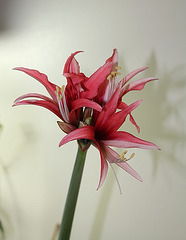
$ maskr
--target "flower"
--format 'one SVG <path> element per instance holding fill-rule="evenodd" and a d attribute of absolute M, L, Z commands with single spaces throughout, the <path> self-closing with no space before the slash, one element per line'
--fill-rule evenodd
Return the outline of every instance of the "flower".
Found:
<path fill-rule="evenodd" d="M 50 82 L 46 75 L 35 70 L 20 67 L 14 69 L 22 71 L 34 78 L 44 85 L 50 96 L 48 97 L 40 94 L 32 93 L 24 95 L 16 99 L 13 106 L 28 104 L 36 105 L 44 107 L 56 114 L 62 121 L 58 121 L 59 126 L 67 135 L 60 141 L 59 146 L 73 140 L 78 140 L 79 146 L 86 151 L 91 144 L 99 150 L 101 159 L 101 170 L 98 190 L 102 185 L 108 172 L 108 163 L 112 166 L 113 163 L 117 165 L 142 182 L 141 178 L 138 174 L 127 162 L 135 155 L 133 153 L 127 160 L 126 156 L 126 150 L 120 155 L 110 147 L 129 148 L 158 149 L 158 147 L 154 144 L 136 137 L 126 132 L 118 130 L 125 121 L 126 117 L 129 115 L 131 123 L 134 124 L 138 132 L 140 131 L 139 127 L 130 113 L 143 101 L 139 100 L 129 105 L 122 101 L 125 94 L 131 91 L 138 90 L 142 90 L 147 82 L 157 79 L 155 78 L 145 78 L 128 83 L 130 79 L 147 68 L 146 67 L 140 68 L 132 72 L 119 81 L 118 79 L 120 66 L 118 68 L 118 54 L 115 48 L 111 57 L 107 59 L 104 65 L 102 66 L 89 77 L 80 72 L 80 68 L 75 56 L 78 52 L 73 53 L 67 60 L 64 69 L 63 74 L 67 80 L 67 85 L 60 87 Z M 31 97 L 33 99 L 26 99 Z"/>

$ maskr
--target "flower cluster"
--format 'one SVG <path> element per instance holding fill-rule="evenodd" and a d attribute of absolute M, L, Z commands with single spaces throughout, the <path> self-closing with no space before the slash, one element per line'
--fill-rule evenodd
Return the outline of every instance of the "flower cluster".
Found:
<path fill-rule="evenodd" d="M 13 106 L 28 104 L 41 106 L 49 110 L 55 114 L 62 120 L 57 122 L 59 126 L 67 135 L 60 141 L 59 146 L 73 140 L 78 140 L 79 145 L 83 151 L 88 149 L 91 144 L 99 150 L 101 159 L 101 170 L 98 188 L 103 184 L 108 170 L 108 163 L 117 165 L 142 182 L 141 178 L 138 174 L 127 162 L 135 155 L 133 154 L 128 158 L 126 158 L 126 150 L 120 155 L 110 147 L 129 148 L 158 149 L 158 147 L 152 143 L 136 137 L 127 132 L 122 131 L 118 131 L 128 115 L 132 124 L 134 124 L 139 133 L 139 127 L 130 113 L 140 104 L 142 100 L 137 101 L 129 105 L 122 101 L 124 95 L 131 91 L 138 90 L 142 90 L 147 82 L 157 79 L 151 77 L 141 79 L 128 83 L 129 80 L 139 73 L 145 70 L 146 66 L 133 71 L 119 81 L 118 79 L 120 67 L 118 65 L 118 53 L 115 48 L 111 57 L 107 59 L 105 63 L 88 78 L 84 73 L 80 72 L 80 68 L 75 56 L 78 52 L 73 53 L 67 60 L 64 69 L 63 74 L 67 80 L 67 85 L 60 87 L 50 82 L 46 75 L 35 70 L 19 67 L 14 69 L 24 72 L 37 80 L 44 85 L 50 96 L 49 97 L 39 94 L 26 94 L 16 99 Z"/>

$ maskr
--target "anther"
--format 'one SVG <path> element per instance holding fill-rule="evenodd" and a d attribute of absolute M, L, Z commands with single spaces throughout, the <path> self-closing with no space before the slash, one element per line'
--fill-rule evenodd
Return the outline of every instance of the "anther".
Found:
<path fill-rule="evenodd" d="M 126 162 L 127 161 L 131 159 L 135 156 L 135 152 L 134 154 L 133 152 L 129 158 L 125 158 L 125 156 L 127 152 L 127 150 L 125 150 L 119 157 L 120 161 Z"/>
<path fill-rule="evenodd" d="M 110 73 L 114 76 L 117 75 L 117 71 L 113 71 Z"/>
<path fill-rule="evenodd" d="M 120 159 L 124 160 L 125 158 L 124 159 L 125 154 L 129 151 L 125 150 L 120 156 Z"/>
<path fill-rule="evenodd" d="M 63 94 L 65 88 L 64 84 L 61 88 L 61 93 Z"/>
<path fill-rule="evenodd" d="M 111 73 L 107 78 L 109 81 L 112 77 L 112 76 Z"/>
<path fill-rule="evenodd" d="M 132 159 L 135 155 L 135 153 L 132 153 L 129 159 Z"/>
<path fill-rule="evenodd" d="M 56 86 L 56 91 L 59 92 L 59 88 L 60 87 Z"/>
<path fill-rule="evenodd" d="M 122 68 L 118 66 L 114 67 L 118 70 L 120 70 Z"/>

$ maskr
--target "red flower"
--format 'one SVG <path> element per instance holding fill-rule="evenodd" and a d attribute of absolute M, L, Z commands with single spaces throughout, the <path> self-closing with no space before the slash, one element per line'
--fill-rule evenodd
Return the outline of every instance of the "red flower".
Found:
<path fill-rule="evenodd" d="M 130 79 L 140 72 L 147 68 L 140 68 L 132 72 L 118 82 L 119 71 L 117 50 L 114 49 L 113 54 L 101 67 L 88 78 L 80 70 L 79 65 L 74 56 L 80 52 L 76 52 L 67 59 L 64 69 L 63 74 L 67 79 L 67 86 L 62 88 L 48 81 L 47 76 L 37 71 L 24 68 L 14 68 L 26 73 L 34 78 L 44 85 L 50 95 L 50 98 L 39 94 L 27 94 L 22 96 L 15 100 L 14 105 L 32 104 L 44 107 L 56 114 L 62 121 L 58 122 L 60 127 L 67 135 L 61 141 L 59 146 L 73 140 L 78 140 L 80 147 L 84 150 L 88 148 L 92 144 L 99 150 L 101 158 L 101 173 L 98 188 L 102 185 L 107 174 L 108 167 L 108 163 L 114 163 L 142 182 L 141 177 L 131 168 L 127 161 L 133 157 L 133 153 L 129 159 L 125 158 L 126 150 L 121 156 L 110 147 L 129 148 L 134 148 L 159 149 L 154 144 L 138 138 L 126 132 L 118 131 L 128 115 L 130 116 L 130 120 L 136 127 L 139 133 L 139 128 L 132 116 L 131 113 L 141 102 L 141 100 L 128 105 L 122 101 L 123 96 L 128 92 L 135 90 L 141 90 L 147 82 L 154 80 L 156 78 L 146 78 L 138 80 L 126 85 Z M 35 99 L 29 100 L 30 97 Z"/>

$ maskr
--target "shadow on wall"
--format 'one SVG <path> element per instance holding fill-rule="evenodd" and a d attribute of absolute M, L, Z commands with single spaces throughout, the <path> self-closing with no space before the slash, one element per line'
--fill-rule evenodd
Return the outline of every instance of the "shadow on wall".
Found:
<path fill-rule="evenodd" d="M 29 21 L 30 16 L 32 16 L 32 12 L 34 11 L 34 8 L 31 8 L 32 1 L 8 0 L 0 0 L 0 34 L 4 32 L 13 30 L 19 28 L 23 26 L 26 26 L 28 21 Z"/>
<path fill-rule="evenodd" d="M 8 191 L 8 195 L 12 204 L 15 215 L 16 222 L 19 222 L 18 204 L 16 196 L 16 193 L 13 184 L 11 180 L 11 171 L 15 166 L 16 168 L 16 163 L 22 159 L 27 153 L 27 148 L 30 144 L 34 144 L 37 140 L 35 132 L 31 125 L 21 125 L 20 127 L 20 131 L 22 135 L 23 138 L 21 144 L 17 147 L 16 151 L 13 156 L 14 157 L 10 160 L 8 164 L 6 162 L 0 154 L 0 186 L 3 186 L 7 189 L 1 188 L 0 189 L 0 240 L 5 240 L 7 236 L 11 235 L 16 232 L 15 231 L 11 218 L 11 211 L 4 200 L 4 189 L 6 194 Z M 0 125 L 0 135 L 5 129 L 4 130 L 1 124 Z M 4 181 L 5 185 L 1 183 L 3 183 Z"/>
<path fill-rule="evenodd" d="M 147 64 L 150 68 L 147 72 L 144 72 L 144 77 L 151 76 L 156 76 L 160 79 L 155 84 L 151 84 L 147 85 L 144 92 L 142 91 L 143 104 L 145 116 L 140 115 L 135 119 L 140 122 L 141 122 L 143 135 L 144 135 L 146 140 L 150 134 L 152 142 L 156 143 L 162 150 L 160 151 L 151 151 L 153 162 L 153 175 L 155 176 L 160 167 L 167 171 L 169 167 L 174 167 L 174 171 L 177 170 L 181 174 L 186 173 L 186 165 L 184 162 L 183 156 L 186 154 L 185 150 L 186 136 L 186 118 L 185 114 L 186 98 L 185 91 L 186 93 L 186 79 L 185 66 L 178 66 L 173 69 L 169 71 L 165 69 L 162 71 L 158 69 L 157 64 L 156 58 L 154 53 L 152 53 Z"/>
<path fill-rule="evenodd" d="M 168 71 L 164 69 L 163 72 L 158 69 L 155 55 L 153 52 L 145 65 L 150 67 L 144 73 L 138 76 L 138 79 L 151 76 L 154 77 L 158 77 L 159 80 L 151 83 L 147 83 L 144 90 L 139 92 L 139 97 L 135 92 L 135 101 L 142 98 L 143 114 L 140 111 L 135 114 L 135 119 L 141 129 L 140 135 L 134 134 L 135 136 L 149 140 L 158 145 L 163 150 L 159 151 L 153 150 L 148 152 L 152 153 L 153 169 L 153 174 L 152 178 L 155 179 L 157 173 L 160 167 L 168 168 L 173 166 L 179 173 L 186 174 L 186 165 L 183 158 L 186 155 L 184 147 L 186 142 L 186 119 L 184 106 L 186 106 L 186 83 L 184 69 L 185 68 L 180 66 Z M 108 175 L 107 180 L 104 184 L 104 188 L 96 210 L 92 227 L 90 234 L 89 240 L 95 239 L 100 240 L 101 238 L 104 222 L 114 186 L 112 179 Z M 128 71 L 124 72 L 128 74 Z"/>

